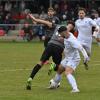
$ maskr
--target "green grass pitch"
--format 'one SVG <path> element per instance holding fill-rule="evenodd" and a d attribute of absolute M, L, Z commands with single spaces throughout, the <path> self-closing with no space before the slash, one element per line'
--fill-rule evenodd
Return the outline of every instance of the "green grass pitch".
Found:
<path fill-rule="evenodd" d="M 81 92 L 76 94 L 71 94 L 70 92 L 71 88 L 66 79 L 64 73 L 63 75 L 60 88 L 55 90 L 50 90 L 46 88 L 49 84 L 49 80 L 56 74 L 54 73 L 50 76 L 47 75 L 47 72 L 49 68 L 49 65 L 45 65 L 39 72 L 33 80 L 32 89 L 31 91 L 27 91 L 25 88 L 27 79 L 34 65 L 38 62 L 40 57 L 43 50 L 43 43 L 37 42 L 33 43 L 8 43 L 0 42 L 0 100 L 100 100 L 100 47 L 97 46 L 97 44 L 93 44 L 92 51 L 92 55 L 91 60 L 89 64 L 89 70 L 85 70 L 83 65 L 82 62 L 81 60 L 81 62 L 77 69 L 75 73 L 75 76 L 77 80 L 79 87 L 79 88 Z"/>

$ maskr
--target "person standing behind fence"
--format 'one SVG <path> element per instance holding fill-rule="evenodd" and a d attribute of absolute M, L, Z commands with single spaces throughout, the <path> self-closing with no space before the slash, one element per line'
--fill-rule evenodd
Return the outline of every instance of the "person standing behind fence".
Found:
<path fill-rule="evenodd" d="M 28 41 L 31 41 L 33 38 L 32 32 L 32 28 L 27 22 L 23 25 L 25 26 L 21 29 L 23 30 L 25 35 L 24 34 L 24 39 Z"/>

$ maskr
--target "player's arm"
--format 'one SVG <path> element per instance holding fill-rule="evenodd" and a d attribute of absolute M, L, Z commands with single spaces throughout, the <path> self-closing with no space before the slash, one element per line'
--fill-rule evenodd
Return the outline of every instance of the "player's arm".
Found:
<path fill-rule="evenodd" d="M 79 44 L 78 49 L 82 54 L 84 58 L 84 62 L 86 60 L 88 60 L 88 58 L 89 58 L 85 49 L 80 45 Z"/>
<path fill-rule="evenodd" d="M 80 43 L 76 40 L 76 41 L 73 42 L 73 44 L 74 48 L 78 49 L 82 54 L 84 58 L 84 62 L 83 62 L 85 66 L 86 69 L 88 69 L 88 64 L 87 64 L 89 60 L 89 58 L 86 51 Z"/>
<path fill-rule="evenodd" d="M 97 38 L 97 34 L 100 32 L 100 28 L 94 20 L 92 21 L 91 19 L 91 22 L 94 28 L 93 35 L 93 37 Z"/>
<path fill-rule="evenodd" d="M 99 27 L 94 20 L 90 19 L 90 25 L 91 23 L 92 27 L 96 28 L 93 30 L 97 32 L 99 31 Z"/>
<path fill-rule="evenodd" d="M 80 43 L 79 43 L 77 47 L 78 47 L 78 49 L 82 54 L 84 57 L 83 65 L 84 64 L 85 65 L 85 69 L 88 70 L 88 64 L 89 58 L 86 51 Z"/>
<path fill-rule="evenodd" d="M 77 49 L 81 52 L 84 58 L 85 59 L 89 58 L 86 51 L 80 43 L 76 38 L 73 38 L 71 41 L 72 46 Z"/>
<path fill-rule="evenodd" d="M 28 14 L 30 18 L 34 21 L 38 23 L 44 24 L 50 27 L 54 26 L 53 25 L 51 22 L 39 19 L 38 19 L 33 16 L 31 15 L 33 14 Z"/>
<path fill-rule="evenodd" d="M 86 51 L 80 43 L 76 40 L 76 41 L 73 42 L 73 44 L 74 48 L 78 49 L 82 54 L 85 60 L 86 59 L 88 58 L 87 52 Z"/>

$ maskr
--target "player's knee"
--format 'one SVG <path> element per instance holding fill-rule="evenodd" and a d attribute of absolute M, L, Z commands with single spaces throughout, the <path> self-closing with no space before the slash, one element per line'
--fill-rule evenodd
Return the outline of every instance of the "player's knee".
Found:
<path fill-rule="evenodd" d="M 40 61 L 38 64 L 42 67 L 44 64 L 44 62 Z"/>
<path fill-rule="evenodd" d="M 62 74 L 65 70 L 65 68 L 61 66 L 59 66 L 57 72 L 58 74 Z"/>
<path fill-rule="evenodd" d="M 65 74 L 68 75 L 69 74 L 73 74 L 74 70 L 70 67 L 67 67 L 65 70 Z"/>

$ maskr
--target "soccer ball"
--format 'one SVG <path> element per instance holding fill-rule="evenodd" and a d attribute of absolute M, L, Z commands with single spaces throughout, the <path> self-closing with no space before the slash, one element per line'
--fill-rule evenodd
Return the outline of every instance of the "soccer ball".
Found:
<path fill-rule="evenodd" d="M 60 87 L 60 83 L 61 82 L 57 83 L 52 79 L 50 81 L 50 89 L 55 89 L 59 87 Z"/>

